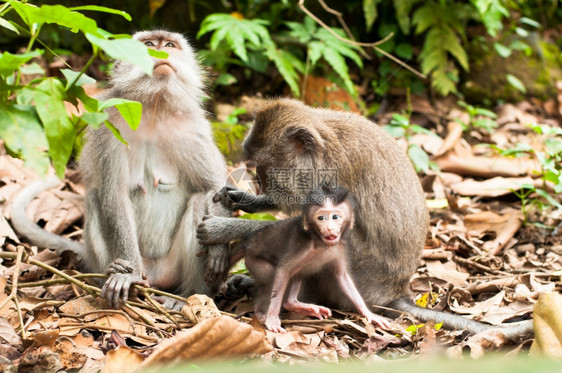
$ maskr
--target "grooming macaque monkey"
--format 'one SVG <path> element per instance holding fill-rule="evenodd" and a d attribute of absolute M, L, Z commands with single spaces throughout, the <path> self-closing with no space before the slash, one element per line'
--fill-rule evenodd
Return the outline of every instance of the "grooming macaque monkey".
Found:
<path fill-rule="evenodd" d="M 166 59 L 155 59 L 152 76 L 147 76 L 138 66 L 121 61 L 116 64 L 110 80 L 110 88 L 100 99 L 118 97 L 138 101 L 143 104 L 142 120 L 138 129 L 133 132 L 115 108 L 108 109 L 109 121 L 117 127 L 128 145 L 120 142 L 107 127 L 88 131 L 80 162 L 82 174 L 86 188 L 86 210 L 84 230 L 84 245 L 44 231 L 25 217 L 25 207 L 39 191 L 53 185 L 53 181 L 27 187 L 13 202 L 12 221 L 17 231 L 37 246 L 53 248 L 58 252 L 69 250 L 76 252 L 87 271 L 107 273 L 109 277 L 102 288 L 102 295 L 114 308 L 127 299 L 132 285 L 143 284 L 171 291 L 185 296 L 195 293 L 213 293 L 226 275 L 228 262 L 226 245 L 222 244 L 203 246 L 197 242 L 195 228 L 205 214 L 223 215 L 227 212 L 221 205 L 212 203 L 212 197 L 227 178 L 224 160 L 213 140 L 211 129 L 201 102 L 203 95 L 202 72 L 193 50 L 180 34 L 163 31 L 142 31 L 132 36 L 150 48 L 166 51 L 169 55 Z M 177 309 L 181 304 L 166 298 L 163 304 Z M 207 256 L 197 257 L 198 252 L 207 252 Z"/>
<path fill-rule="evenodd" d="M 428 214 L 422 189 L 418 177 L 405 153 L 383 129 L 365 118 L 351 113 L 308 107 L 295 100 L 281 99 L 272 101 L 257 111 L 254 125 L 244 143 L 246 158 L 256 163 L 256 169 L 265 195 L 251 196 L 240 191 L 225 187 L 215 198 L 229 208 L 256 211 L 278 207 L 288 213 L 295 213 L 299 207 L 294 201 L 306 196 L 310 189 L 318 187 L 326 176 L 335 178 L 337 184 L 346 187 L 358 202 L 355 212 L 355 228 L 351 233 L 351 243 L 348 247 L 350 272 L 366 305 L 388 306 L 409 313 L 422 320 L 434 320 L 449 328 L 467 330 L 472 333 L 488 330 L 490 326 L 455 315 L 417 307 L 409 299 L 409 281 L 418 266 L 428 227 Z M 272 222 L 218 217 L 207 217 L 198 227 L 198 236 L 203 243 L 213 244 L 240 239 Z M 321 271 L 313 280 L 304 282 L 299 296 L 309 301 L 342 309 L 351 308 L 351 304 L 325 272 Z M 525 322 L 519 327 L 513 326 L 503 329 L 509 338 L 532 331 L 531 323 Z M 300 177 L 312 173 L 312 185 L 304 188 L 298 182 Z"/>
<path fill-rule="evenodd" d="M 353 202 L 346 188 L 325 188 L 321 191 L 315 189 L 308 195 L 307 200 L 303 205 L 301 216 L 290 218 L 265 227 L 241 241 L 232 253 L 231 264 L 239 260 L 241 256 L 245 257 L 246 266 L 255 279 L 257 287 L 254 302 L 256 316 L 270 331 L 283 332 L 279 317 L 282 304 L 286 310 L 322 319 L 331 316 L 330 309 L 314 304 L 300 302 L 297 297 L 302 283 L 309 281 L 309 276 L 324 269 L 336 280 L 340 288 L 362 316 L 384 328 L 388 328 L 390 324 L 384 317 L 376 315 L 369 310 L 358 291 L 348 271 L 347 252 L 349 245 L 349 236 L 354 224 Z"/>

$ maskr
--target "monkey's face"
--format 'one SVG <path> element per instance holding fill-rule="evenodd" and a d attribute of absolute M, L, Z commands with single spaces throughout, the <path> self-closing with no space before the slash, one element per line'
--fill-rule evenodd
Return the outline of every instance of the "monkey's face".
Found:
<path fill-rule="evenodd" d="M 339 244 L 341 237 L 346 230 L 351 228 L 351 212 L 348 205 L 344 203 L 339 205 L 333 206 L 330 200 L 329 200 L 321 206 L 315 206 L 310 209 L 310 218 L 308 224 L 312 224 L 316 233 L 320 236 L 325 245 L 332 246 Z"/>
<path fill-rule="evenodd" d="M 143 101 L 154 99 L 154 94 L 161 93 L 168 94 L 168 99 L 175 97 L 184 100 L 200 99 L 202 84 L 201 77 L 202 73 L 193 51 L 181 34 L 157 30 L 155 31 L 144 31 L 133 34 L 133 38 L 143 43 L 149 48 L 167 52 L 169 57 L 162 59 L 154 58 L 153 75 L 149 76 L 137 66 L 123 61 L 117 63 L 112 74 L 112 84 L 126 93 L 130 93 L 133 99 Z"/>

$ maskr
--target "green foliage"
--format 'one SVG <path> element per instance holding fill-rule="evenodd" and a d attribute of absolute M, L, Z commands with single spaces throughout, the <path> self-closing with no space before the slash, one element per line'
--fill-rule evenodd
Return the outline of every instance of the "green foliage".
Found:
<path fill-rule="evenodd" d="M 26 165 L 33 168 L 43 175 L 47 172 L 48 165 L 51 161 L 59 177 L 63 176 L 66 165 L 72 153 L 76 137 L 88 125 L 97 127 L 104 123 L 120 137 L 117 130 L 108 120 L 103 110 L 114 105 L 132 127 L 136 128 L 140 121 L 142 106 L 138 103 L 120 99 L 114 99 L 103 102 L 87 96 L 81 85 L 95 81 L 84 73 L 94 59 L 104 53 L 110 57 L 125 59 L 138 65 L 150 75 L 152 68 L 152 60 L 145 46 L 141 43 L 120 35 L 113 35 L 98 27 L 94 20 L 83 15 L 79 10 L 96 11 L 120 15 L 130 21 L 130 16 L 124 12 L 100 6 L 87 6 L 68 8 L 61 5 L 43 5 L 39 7 L 18 0 L 9 0 L 0 7 L 0 27 L 29 38 L 26 51 L 16 55 L 4 51 L 0 57 L 0 135 L 4 142 L 4 146 L 10 154 L 23 159 Z M 31 59 L 43 55 L 44 51 L 35 47 L 36 41 L 41 43 L 41 29 L 46 24 L 53 24 L 83 35 L 92 43 L 93 53 L 91 58 L 81 71 L 77 72 L 67 69 L 60 70 L 65 78 L 50 77 L 35 63 L 30 63 Z M 80 116 L 69 115 L 63 103 L 68 102 L 75 105 L 82 100 L 86 111 Z M 21 84 L 22 77 L 29 74 L 38 74 L 42 77 L 35 78 L 26 84 Z M 7 20 L 5 15 L 16 12 L 20 21 Z"/>
<path fill-rule="evenodd" d="M 245 214 L 240 216 L 241 219 L 258 220 L 269 220 L 274 221 L 272 220 L 277 220 L 274 216 L 268 213 L 247 213 Z"/>
<path fill-rule="evenodd" d="M 522 185 L 520 191 L 513 191 L 514 194 L 520 198 L 525 220 L 527 223 L 527 205 L 531 204 L 543 206 L 542 201 L 536 198 L 530 198 L 534 195 L 541 197 L 546 204 L 562 211 L 562 204 L 552 195 L 547 191 L 552 190 L 557 197 L 562 191 L 562 129 L 557 127 L 551 127 L 546 125 L 532 124 L 529 126 L 539 135 L 545 137 L 543 150 L 535 150 L 527 144 L 519 143 L 514 147 L 509 149 L 501 149 L 494 147 L 500 155 L 511 156 L 530 155 L 536 157 L 541 166 L 540 177 L 544 184 L 543 188 L 538 188 L 533 185 L 527 184 Z"/>
<path fill-rule="evenodd" d="M 408 147 L 407 153 L 417 172 L 426 172 L 432 169 L 437 170 L 438 168 L 436 164 L 431 161 L 427 153 L 419 145 L 410 143 L 413 134 L 422 133 L 433 136 L 437 136 L 436 134 L 418 125 L 410 123 L 411 110 L 404 114 L 400 114 L 396 113 L 392 115 L 392 119 L 388 125 L 383 126 L 383 129 L 389 133 L 392 137 L 399 138 L 404 137 L 409 144 Z"/>
<path fill-rule="evenodd" d="M 458 101 L 457 104 L 466 109 L 469 116 L 469 123 L 465 123 L 457 119 L 456 120 L 462 125 L 464 130 L 468 130 L 470 127 L 481 128 L 490 134 L 498 126 L 495 120 L 498 117 L 495 113 L 487 109 L 473 106 L 462 101 Z"/>
<path fill-rule="evenodd" d="M 224 122 L 212 122 L 212 125 L 215 141 L 219 149 L 223 155 L 228 158 L 233 158 L 233 155 L 238 155 L 242 153 L 242 147 L 241 145 L 248 129 L 248 127 L 239 123 L 238 116 L 246 113 L 247 110 L 243 108 L 237 108 L 228 116 Z"/>
<path fill-rule="evenodd" d="M 328 65 L 337 75 L 341 80 L 346 90 L 356 96 L 357 92 L 350 78 L 346 58 L 350 59 L 360 67 L 364 66 L 362 60 L 357 52 L 358 48 L 341 41 L 325 29 L 317 26 L 313 19 L 306 17 L 303 22 L 287 22 L 283 25 L 289 28 L 283 30 L 286 39 L 278 38 L 275 42 L 266 26 L 270 25 L 269 21 L 257 18 L 253 19 L 245 19 L 238 11 L 230 14 L 220 13 L 211 14 L 205 18 L 197 35 L 198 38 L 208 33 L 212 34 L 209 41 L 209 50 L 203 52 L 205 60 L 220 71 L 219 84 L 235 83 L 236 79 L 227 72 L 229 63 L 248 67 L 260 73 L 267 73 L 267 67 L 273 65 L 281 75 L 295 96 L 300 96 L 299 79 L 299 74 L 307 73 L 316 67 Z M 345 36 L 343 30 L 335 28 L 332 30 L 341 36 Z M 303 55 L 303 48 L 307 57 L 306 62 L 297 56 Z"/>

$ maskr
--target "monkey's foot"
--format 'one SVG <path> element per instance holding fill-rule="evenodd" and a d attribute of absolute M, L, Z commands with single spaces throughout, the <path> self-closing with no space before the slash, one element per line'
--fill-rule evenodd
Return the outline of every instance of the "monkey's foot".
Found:
<path fill-rule="evenodd" d="M 332 314 L 330 309 L 325 307 L 307 303 L 297 302 L 287 302 L 284 304 L 284 308 L 289 311 L 298 313 L 306 316 L 315 317 L 319 319 L 324 319 L 330 317 Z"/>
<path fill-rule="evenodd" d="M 285 333 L 286 331 L 285 329 L 281 327 L 281 322 L 278 316 L 268 316 L 265 321 L 264 324 L 266 328 L 270 331 L 278 333 Z"/>
<path fill-rule="evenodd" d="M 386 318 L 382 316 L 370 312 L 365 315 L 364 315 L 367 319 L 369 323 L 373 323 L 382 328 L 386 330 L 390 329 L 391 325 L 389 320 Z"/>
<path fill-rule="evenodd" d="M 206 245 L 225 243 L 233 240 L 225 233 L 229 231 L 228 229 L 229 223 L 231 223 L 232 218 L 227 218 L 214 216 L 210 215 L 206 215 L 201 223 L 197 226 L 196 235 L 201 244 L 208 244 Z"/>
<path fill-rule="evenodd" d="M 255 293 L 256 289 L 256 283 L 254 279 L 246 275 L 236 274 L 231 277 L 228 281 L 224 293 L 225 298 L 229 300 L 237 300 L 241 298 L 246 295 L 251 296 Z M 256 313 L 256 317 L 258 316 Z"/>

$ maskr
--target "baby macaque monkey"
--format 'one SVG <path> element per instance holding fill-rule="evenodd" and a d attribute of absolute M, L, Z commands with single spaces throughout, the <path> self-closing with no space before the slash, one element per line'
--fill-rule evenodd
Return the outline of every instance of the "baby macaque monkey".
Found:
<path fill-rule="evenodd" d="M 231 265 L 245 255 L 246 266 L 255 279 L 257 287 L 255 298 L 255 313 L 257 318 L 264 323 L 267 329 L 274 332 L 284 332 L 279 317 L 282 305 L 286 310 L 321 319 L 331 316 L 330 309 L 314 304 L 299 301 L 298 297 L 302 282 L 308 281 L 308 276 L 318 273 L 322 269 L 327 269 L 336 279 L 341 289 L 362 316 L 386 330 L 390 325 L 387 319 L 371 312 L 358 291 L 348 271 L 347 247 L 350 243 L 350 234 L 354 224 L 354 202 L 347 189 L 340 187 L 330 189 L 324 185 L 323 190 L 314 190 L 308 195 L 307 200 L 302 209 L 302 215 L 281 221 L 264 228 L 240 242 L 232 254 Z"/>

